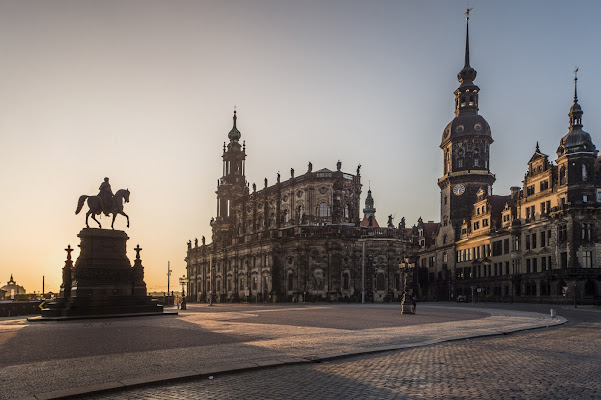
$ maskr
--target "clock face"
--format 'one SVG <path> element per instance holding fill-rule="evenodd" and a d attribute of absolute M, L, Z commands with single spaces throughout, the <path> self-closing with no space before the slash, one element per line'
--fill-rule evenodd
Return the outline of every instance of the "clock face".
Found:
<path fill-rule="evenodd" d="M 458 196 L 462 195 L 465 191 L 465 186 L 462 184 L 458 184 L 460 185 L 455 185 L 453 189 L 453 193 Z"/>

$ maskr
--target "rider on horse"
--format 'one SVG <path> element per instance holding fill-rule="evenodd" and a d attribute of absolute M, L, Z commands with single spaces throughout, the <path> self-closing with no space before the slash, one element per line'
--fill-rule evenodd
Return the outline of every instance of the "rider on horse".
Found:
<path fill-rule="evenodd" d="M 109 183 L 109 178 L 105 177 L 103 182 L 99 188 L 99 192 L 98 196 L 100 200 L 102 210 L 107 217 L 111 213 L 113 209 L 114 197 L 111 187 Z"/>

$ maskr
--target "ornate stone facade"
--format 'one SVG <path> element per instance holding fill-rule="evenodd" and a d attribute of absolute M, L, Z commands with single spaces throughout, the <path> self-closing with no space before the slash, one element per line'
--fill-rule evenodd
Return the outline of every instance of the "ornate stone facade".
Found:
<path fill-rule="evenodd" d="M 489 145 L 493 140 L 488 125 L 477 113 L 479 88 L 472 83 L 477 73 L 469 66 L 469 36 L 466 36 L 466 62 L 458 77 L 461 85 L 456 92 L 456 118 L 444 129 L 442 145 L 444 160 L 444 176 L 438 180 L 441 191 L 441 223 L 425 223 L 418 221 L 416 242 L 420 245 L 419 266 L 428 271 L 427 278 L 420 281 L 422 297 L 433 300 L 452 300 L 458 295 L 476 296 L 481 300 L 507 301 L 596 302 L 601 290 L 601 245 L 598 240 L 601 227 L 601 160 L 589 134 L 582 130 L 582 109 L 578 103 L 575 85 L 574 103 L 569 112 L 569 132 L 561 138 L 555 163 L 549 161 L 547 155 L 541 152 L 538 145 L 528 164 L 522 187 L 511 188 L 511 193 L 503 196 L 492 195 L 492 185 L 495 179 L 488 169 Z"/>
<path fill-rule="evenodd" d="M 252 192 L 245 178 L 246 146 L 238 144 L 241 135 L 236 125 L 237 117 L 234 113 L 234 125 L 228 136 L 229 144 L 224 143 L 223 166 L 223 177 L 217 181 L 217 217 L 211 220 L 212 232 L 212 244 L 188 242 L 187 261 L 188 291 L 190 301 L 206 301 L 209 293 L 213 293 L 218 301 L 359 301 L 362 287 L 363 247 L 365 242 L 365 286 L 367 300 L 382 301 L 399 297 L 400 279 L 398 265 L 403 258 L 409 254 L 411 246 L 404 229 L 361 226 L 359 217 L 361 186 L 360 166 L 355 175 L 341 171 L 342 163 L 338 162 L 334 171 L 326 168 L 314 171 L 311 162 L 304 174 L 295 176 L 294 170 L 290 170 L 290 178 L 283 182 L 278 174 L 276 184 L 269 186 L 266 178 L 260 191 L 253 185 Z"/>

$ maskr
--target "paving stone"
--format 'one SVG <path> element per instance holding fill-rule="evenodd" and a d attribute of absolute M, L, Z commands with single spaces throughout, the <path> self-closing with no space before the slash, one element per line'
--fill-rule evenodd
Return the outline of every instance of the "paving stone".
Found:
<path fill-rule="evenodd" d="M 269 399 L 347 399 L 351 398 L 378 399 L 599 399 L 601 395 L 601 375 L 599 371 L 601 359 L 601 319 L 595 322 L 584 322 L 570 326 L 481 339 L 463 340 L 410 349 L 329 361 L 288 366 L 217 376 L 211 380 L 205 379 L 90 397 L 94 399 L 178 399 L 191 398 L 214 399 L 258 398 Z"/>

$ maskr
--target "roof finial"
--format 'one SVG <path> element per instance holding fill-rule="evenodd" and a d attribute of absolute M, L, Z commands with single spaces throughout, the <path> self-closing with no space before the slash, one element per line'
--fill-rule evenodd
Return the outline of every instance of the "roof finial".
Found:
<path fill-rule="evenodd" d="M 540 152 L 539 147 L 539 143 L 537 140 L 536 145 L 536 152 Z"/>
<path fill-rule="evenodd" d="M 238 141 L 240 139 L 241 135 L 239 131 L 236 126 L 237 117 L 236 112 L 236 106 L 234 106 L 233 125 L 232 129 L 231 130 L 228 135 L 229 139 L 234 141 Z"/>
<path fill-rule="evenodd" d="M 465 66 L 469 66 L 469 15 L 473 8 L 468 8 L 465 14 L 466 16 L 466 41 L 465 60 Z"/>
<path fill-rule="evenodd" d="M 577 66 L 576 67 L 574 71 L 574 84 L 575 88 L 574 91 L 574 103 L 577 103 L 577 74 L 579 70 Z"/>

